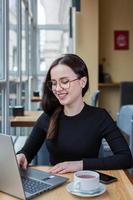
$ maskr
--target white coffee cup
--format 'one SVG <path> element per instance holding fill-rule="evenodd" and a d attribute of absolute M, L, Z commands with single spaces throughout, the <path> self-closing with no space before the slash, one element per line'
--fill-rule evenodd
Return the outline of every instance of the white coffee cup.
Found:
<path fill-rule="evenodd" d="M 73 182 L 73 189 L 76 191 L 86 192 L 93 191 L 97 190 L 99 187 L 99 174 L 96 172 L 88 170 L 84 170 L 82 171 L 78 171 L 74 173 Z"/>

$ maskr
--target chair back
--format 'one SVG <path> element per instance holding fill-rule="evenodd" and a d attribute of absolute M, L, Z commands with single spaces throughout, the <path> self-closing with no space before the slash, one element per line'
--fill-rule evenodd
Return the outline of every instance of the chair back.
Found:
<path fill-rule="evenodd" d="M 128 136 L 126 137 L 128 141 L 128 143 L 132 154 L 133 156 L 133 105 L 125 105 L 120 108 L 120 112 L 117 115 L 117 125 L 120 129 L 124 135 L 124 136 Z M 133 168 L 130 170 L 129 171 L 132 175 L 133 173 Z"/>
<path fill-rule="evenodd" d="M 132 126 L 133 114 L 133 105 L 125 105 L 121 107 L 119 113 L 117 115 L 117 125 L 124 133 L 125 131 L 125 134 L 129 135 L 129 136 L 133 134 Z"/>
<path fill-rule="evenodd" d="M 49 153 L 46 146 L 46 145 L 45 141 L 44 143 L 40 149 L 35 157 L 32 161 L 32 164 L 37 165 L 47 165 L 48 166 L 50 162 L 49 161 Z"/>
<path fill-rule="evenodd" d="M 91 105 L 93 106 L 97 106 L 98 99 L 100 92 L 99 90 L 96 90 L 92 96 L 91 99 Z"/>
<path fill-rule="evenodd" d="M 120 85 L 120 107 L 124 105 L 128 105 L 133 104 L 133 82 L 131 81 L 123 81 L 125 82 L 121 82 Z"/>

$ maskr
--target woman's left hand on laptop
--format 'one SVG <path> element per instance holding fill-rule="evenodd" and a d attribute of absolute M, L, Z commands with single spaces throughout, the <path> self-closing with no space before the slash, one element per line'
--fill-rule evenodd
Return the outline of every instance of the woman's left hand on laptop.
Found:
<path fill-rule="evenodd" d="M 65 161 L 67 162 L 62 162 L 57 164 L 54 166 L 48 169 L 50 170 L 47 170 L 51 173 L 57 174 L 56 173 L 62 174 L 66 173 L 73 172 L 81 170 L 83 170 L 83 161 Z"/>

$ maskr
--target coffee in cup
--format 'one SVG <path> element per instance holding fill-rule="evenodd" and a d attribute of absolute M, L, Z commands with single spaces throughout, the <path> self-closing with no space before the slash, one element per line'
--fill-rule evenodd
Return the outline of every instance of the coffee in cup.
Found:
<path fill-rule="evenodd" d="M 78 171 L 74 173 L 73 182 L 73 186 L 75 191 L 86 192 L 92 191 L 96 191 L 99 187 L 99 174 L 96 172 L 88 170 L 84 170 L 82 171 Z"/>

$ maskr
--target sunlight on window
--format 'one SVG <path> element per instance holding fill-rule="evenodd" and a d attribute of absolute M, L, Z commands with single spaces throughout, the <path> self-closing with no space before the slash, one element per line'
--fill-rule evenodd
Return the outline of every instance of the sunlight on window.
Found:
<path fill-rule="evenodd" d="M 46 24 L 46 18 L 45 13 L 45 9 L 40 0 L 38 2 L 38 24 L 41 25 Z"/>

